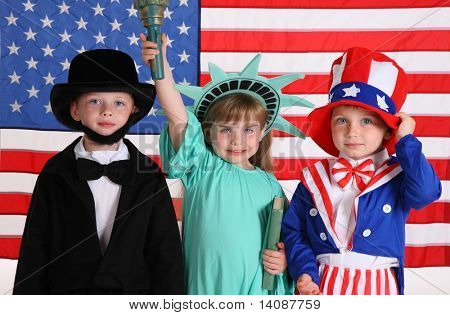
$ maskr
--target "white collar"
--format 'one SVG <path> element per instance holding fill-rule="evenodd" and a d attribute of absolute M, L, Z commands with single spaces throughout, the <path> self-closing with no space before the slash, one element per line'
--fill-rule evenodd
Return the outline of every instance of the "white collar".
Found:
<path fill-rule="evenodd" d="M 124 143 L 122 139 L 119 141 L 119 145 L 116 151 L 109 150 L 101 151 L 86 151 L 83 142 L 83 136 L 74 148 L 74 151 L 76 159 L 81 158 L 92 160 L 104 165 L 109 164 L 114 161 L 125 160 L 129 159 L 129 152 L 127 147 Z"/>

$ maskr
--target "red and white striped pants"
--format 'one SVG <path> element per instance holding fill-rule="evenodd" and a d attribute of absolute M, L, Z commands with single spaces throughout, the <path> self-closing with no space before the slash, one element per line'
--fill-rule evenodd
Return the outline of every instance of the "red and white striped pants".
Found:
<path fill-rule="evenodd" d="M 320 290 L 324 295 L 398 295 L 398 288 L 395 276 L 393 272 L 392 268 L 378 269 L 368 269 L 350 268 L 321 264 L 319 268 L 319 274 L 321 279 Z"/>

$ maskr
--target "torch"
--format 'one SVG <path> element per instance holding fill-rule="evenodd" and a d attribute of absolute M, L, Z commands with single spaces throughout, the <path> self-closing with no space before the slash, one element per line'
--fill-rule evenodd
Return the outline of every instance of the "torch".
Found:
<path fill-rule="evenodd" d="M 139 9 L 141 18 L 143 24 L 147 29 L 147 39 L 153 42 L 157 43 L 160 54 L 156 55 L 154 59 L 150 61 L 151 72 L 153 80 L 160 80 L 164 78 L 164 69 L 162 51 L 161 28 L 164 16 L 164 9 L 169 5 L 169 0 L 133 0 L 133 4 L 135 8 Z"/>

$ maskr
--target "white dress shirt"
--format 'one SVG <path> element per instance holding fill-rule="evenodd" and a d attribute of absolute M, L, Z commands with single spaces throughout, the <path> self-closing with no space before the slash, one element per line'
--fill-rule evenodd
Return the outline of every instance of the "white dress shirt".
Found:
<path fill-rule="evenodd" d="M 347 248 L 348 243 L 353 233 L 356 224 L 355 217 L 353 214 L 354 199 L 360 192 L 356 185 L 356 181 L 352 179 L 353 183 L 348 189 L 344 190 L 335 180 L 331 172 L 334 163 L 330 168 L 331 196 L 330 195 L 334 211 L 333 215 L 334 225 L 337 236 L 341 243 L 341 248 Z M 339 157 L 344 158 L 350 162 L 353 167 L 356 167 L 368 159 L 370 159 L 374 162 L 375 170 L 379 168 L 384 161 L 388 160 L 389 156 L 386 150 L 382 150 L 382 151 L 360 160 L 354 160 L 341 153 Z"/>
<path fill-rule="evenodd" d="M 122 186 L 114 183 L 107 176 L 102 176 L 100 179 L 87 181 L 94 198 L 97 230 L 99 240 L 102 254 L 104 254 L 109 242 L 112 231 L 117 210 Z M 121 139 L 117 151 L 86 151 L 83 144 L 83 137 L 75 147 L 74 151 L 76 159 L 83 158 L 91 160 L 103 165 L 106 165 L 116 161 L 129 159 L 129 154 L 128 149 Z"/>

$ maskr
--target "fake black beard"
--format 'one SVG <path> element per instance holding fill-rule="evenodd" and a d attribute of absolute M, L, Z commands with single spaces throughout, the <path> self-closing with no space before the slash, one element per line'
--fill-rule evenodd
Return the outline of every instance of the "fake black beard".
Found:
<path fill-rule="evenodd" d="M 134 121 L 133 117 L 131 116 L 125 125 L 116 131 L 112 134 L 108 136 L 101 135 L 97 133 L 89 128 L 83 125 L 81 125 L 81 129 L 89 139 L 99 144 L 104 145 L 111 145 L 118 142 L 121 139 L 127 134 Z"/>

